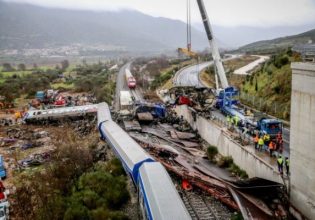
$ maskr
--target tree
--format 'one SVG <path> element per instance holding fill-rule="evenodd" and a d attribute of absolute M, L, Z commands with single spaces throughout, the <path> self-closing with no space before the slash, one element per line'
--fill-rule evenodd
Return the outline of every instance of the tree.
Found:
<path fill-rule="evenodd" d="M 26 69 L 26 65 L 22 63 L 20 64 L 18 64 L 18 70 L 21 71 L 25 71 Z"/>
<path fill-rule="evenodd" d="M 11 65 L 10 63 L 3 63 L 2 67 L 3 65 L 3 71 L 5 72 L 9 72 L 14 71 L 14 69 Z"/>
<path fill-rule="evenodd" d="M 69 61 L 67 60 L 63 60 L 61 63 L 61 68 L 62 70 L 66 70 L 69 66 Z"/>

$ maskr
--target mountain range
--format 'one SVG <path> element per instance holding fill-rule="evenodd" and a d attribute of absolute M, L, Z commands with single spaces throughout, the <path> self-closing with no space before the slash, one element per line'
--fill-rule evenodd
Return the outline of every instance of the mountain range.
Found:
<path fill-rule="evenodd" d="M 128 50 L 151 50 L 151 51 L 182 47 L 186 46 L 186 24 L 180 21 L 163 18 L 158 18 L 146 15 L 137 11 L 107 11 L 103 12 L 83 11 L 48 8 L 25 4 L 0 2 L 0 49 L 11 49 L 34 48 L 50 47 L 74 44 L 100 45 L 100 44 L 119 47 Z M 207 44 L 206 37 L 199 31 L 192 29 L 192 35 L 195 40 L 197 48 L 204 48 Z"/>
<path fill-rule="evenodd" d="M 160 52 L 167 51 L 186 46 L 186 24 L 182 21 L 159 17 L 155 17 L 144 14 L 138 11 L 125 10 L 119 11 L 102 11 L 74 10 L 55 8 L 49 8 L 26 4 L 4 2 L 0 0 L 0 49 L 22 49 L 49 48 L 72 45 L 76 44 L 93 46 L 96 47 L 102 45 L 108 48 L 114 48 L 127 51 L 145 51 Z M 271 39 L 276 37 L 299 33 L 303 31 L 311 29 L 312 25 L 308 25 L 297 27 L 273 27 L 268 28 L 250 27 L 223 27 L 214 25 L 213 29 L 220 48 L 235 48 L 258 40 Z M 201 22 L 192 26 L 192 45 L 194 50 L 202 50 L 209 46 Z"/>

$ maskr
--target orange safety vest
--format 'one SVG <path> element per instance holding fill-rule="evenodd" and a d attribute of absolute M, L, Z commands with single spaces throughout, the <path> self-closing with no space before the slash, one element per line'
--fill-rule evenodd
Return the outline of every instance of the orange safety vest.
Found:
<path fill-rule="evenodd" d="M 269 144 L 269 148 L 270 150 L 274 150 L 275 146 L 275 144 L 271 141 Z"/>
<path fill-rule="evenodd" d="M 258 138 L 257 134 L 254 138 L 254 142 L 257 143 L 258 143 L 259 138 Z"/>

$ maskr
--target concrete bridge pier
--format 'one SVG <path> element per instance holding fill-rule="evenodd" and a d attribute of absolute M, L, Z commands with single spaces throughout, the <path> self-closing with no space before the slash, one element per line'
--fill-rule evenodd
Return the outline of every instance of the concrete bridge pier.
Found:
<path fill-rule="evenodd" d="M 292 84 L 291 107 L 290 150 L 290 167 L 291 171 L 290 186 L 290 201 L 293 206 L 309 219 L 315 219 L 315 63 L 291 63 L 292 71 Z M 302 219 L 292 206 L 291 211 L 298 219 Z"/>

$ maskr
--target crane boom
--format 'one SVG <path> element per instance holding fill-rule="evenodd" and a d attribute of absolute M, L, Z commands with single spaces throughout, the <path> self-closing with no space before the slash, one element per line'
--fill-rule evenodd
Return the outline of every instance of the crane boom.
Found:
<path fill-rule="evenodd" d="M 215 67 L 221 83 L 222 88 L 224 89 L 228 87 L 230 87 L 229 86 L 224 69 L 220 55 L 219 51 L 214 38 L 213 36 L 213 32 L 212 32 L 209 20 L 204 4 L 203 0 L 197 0 L 198 5 L 202 18 L 204 26 L 210 46 Z"/>

